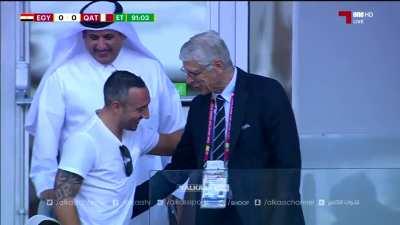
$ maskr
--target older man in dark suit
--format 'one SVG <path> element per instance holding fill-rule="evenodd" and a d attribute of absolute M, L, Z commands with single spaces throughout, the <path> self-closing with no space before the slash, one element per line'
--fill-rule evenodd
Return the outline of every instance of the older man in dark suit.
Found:
<path fill-rule="evenodd" d="M 228 171 L 227 182 L 230 188 L 226 201 L 226 206 L 218 209 L 210 209 L 206 207 L 195 207 L 195 215 L 193 223 L 197 225 L 259 225 L 263 224 L 280 225 L 304 225 L 304 220 L 299 195 L 301 161 L 298 135 L 294 117 L 289 101 L 281 85 L 273 79 L 247 73 L 239 68 L 233 66 L 228 50 L 224 42 L 215 31 L 208 31 L 194 36 L 181 47 L 180 58 L 183 63 L 182 70 L 188 74 L 187 83 L 200 92 L 198 96 L 194 98 L 191 104 L 184 133 L 171 162 L 164 170 L 190 170 L 203 169 L 207 161 L 221 162 Z M 135 201 L 151 198 L 151 205 L 177 188 L 177 185 L 183 183 L 190 174 L 183 172 L 176 173 L 170 172 L 158 172 L 151 180 L 137 187 Z M 136 205 L 133 212 L 133 216 L 139 214 L 149 206 Z M 228 203 L 236 201 L 248 201 L 250 204 L 240 206 Z M 191 183 L 201 182 L 203 174 L 197 173 L 197 179 L 192 179 Z M 254 205 L 255 200 L 262 200 L 262 206 Z M 194 199 L 202 198 L 198 195 Z"/>

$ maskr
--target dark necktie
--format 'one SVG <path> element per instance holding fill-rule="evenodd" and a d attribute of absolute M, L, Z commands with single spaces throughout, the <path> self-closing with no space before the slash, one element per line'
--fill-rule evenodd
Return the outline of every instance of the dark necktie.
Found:
<path fill-rule="evenodd" d="M 214 125 L 213 146 L 211 156 L 212 154 L 212 160 L 218 160 L 223 159 L 225 143 L 225 117 L 224 102 L 225 102 L 224 98 L 220 95 L 218 95 L 216 99 L 217 106 L 215 120 Z"/>

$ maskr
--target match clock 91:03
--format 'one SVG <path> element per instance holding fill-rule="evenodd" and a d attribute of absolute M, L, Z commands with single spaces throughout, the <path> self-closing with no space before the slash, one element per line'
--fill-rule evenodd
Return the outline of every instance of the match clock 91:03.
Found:
<path fill-rule="evenodd" d="M 106 22 L 155 22 L 155 14 L 151 13 L 134 13 L 112 14 L 88 13 L 79 14 L 73 13 L 55 13 L 57 14 L 49 13 L 23 13 L 19 16 L 21 21 L 46 22 Z"/>

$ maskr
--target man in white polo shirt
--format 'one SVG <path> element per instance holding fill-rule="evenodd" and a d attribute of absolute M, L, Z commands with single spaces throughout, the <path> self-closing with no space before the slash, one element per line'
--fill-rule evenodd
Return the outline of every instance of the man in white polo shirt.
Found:
<path fill-rule="evenodd" d="M 156 130 L 137 126 L 142 118 L 149 119 L 149 108 L 150 98 L 148 89 L 141 78 L 127 71 L 115 71 L 107 80 L 103 88 L 105 106 L 99 110 L 74 133 L 66 140 L 63 146 L 54 188 L 56 193 L 55 210 L 56 216 L 62 225 L 101 225 L 123 225 L 129 222 L 132 211 L 132 205 L 136 183 L 132 174 L 139 155 L 147 153 L 161 155 L 171 154 L 175 147 L 172 143 L 176 143 L 180 138 L 180 132 L 169 134 L 158 134 Z"/>

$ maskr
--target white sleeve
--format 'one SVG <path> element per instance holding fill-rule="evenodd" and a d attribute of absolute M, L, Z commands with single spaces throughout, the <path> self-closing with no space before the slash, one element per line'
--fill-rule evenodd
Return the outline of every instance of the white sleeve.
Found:
<path fill-rule="evenodd" d="M 165 73 L 161 67 L 161 65 L 158 65 L 159 78 L 158 83 L 159 81 L 159 94 L 158 96 L 160 121 L 159 122 L 159 133 L 171 133 L 184 128 L 186 121 L 185 115 L 182 107 L 180 97 L 173 83 Z"/>
<path fill-rule="evenodd" d="M 60 163 L 58 168 L 67 171 L 77 174 L 85 178 L 94 165 L 97 157 L 97 153 L 93 141 L 87 134 L 81 133 L 75 133 L 68 138 L 63 145 L 62 152 L 60 160 Z"/>
<path fill-rule="evenodd" d="M 47 189 L 52 189 L 54 186 L 54 182 L 57 169 L 57 159 L 60 137 L 65 115 L 65 105 L 63 97 L 63 90 L 56 76 L 54 74 L 44 81 L 45 83 L 42 92 L 38 99 L 38 104 L 37 125 L 32 154 L 31 169 L 30 175 L 35 186 L 38 197 L 40 197 L 40 193 Z"/>
<path fill-rule="evenodd" d="M 136 133 L 137 140 L 139 144 L 139 149 L 140 147 L 141 154 L 145 154 L 152 150 L 158 143 L 159 139 L 159 134 L 156 130 L 142 126 L 139 126 L 137 130 L 135 131 Z"/>

